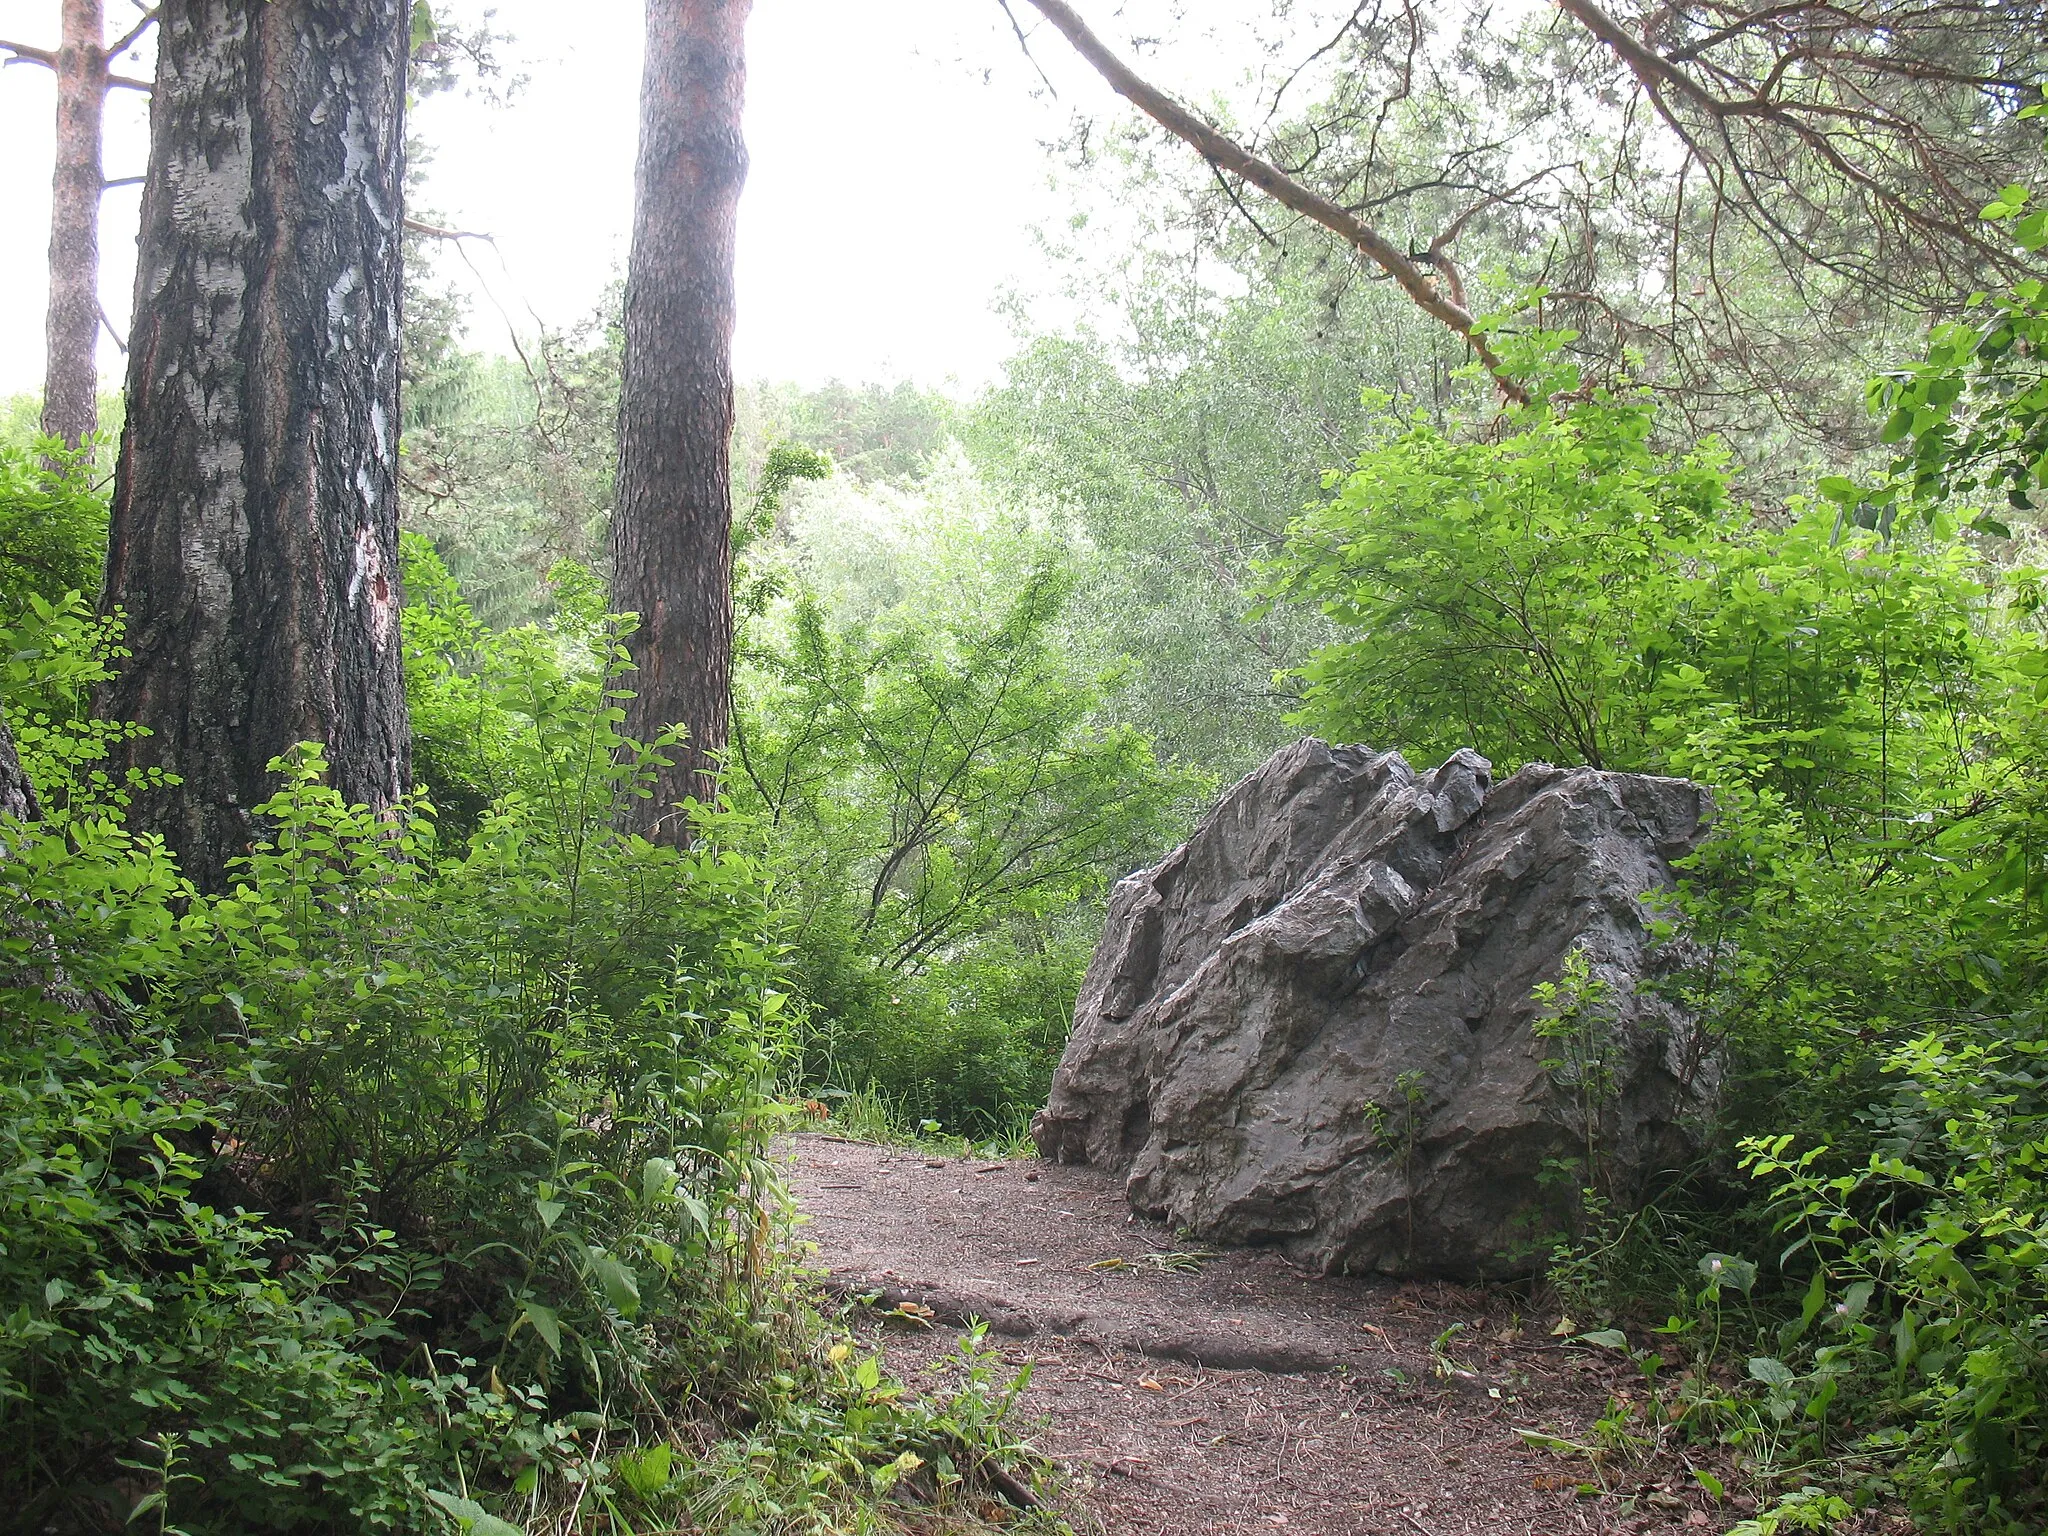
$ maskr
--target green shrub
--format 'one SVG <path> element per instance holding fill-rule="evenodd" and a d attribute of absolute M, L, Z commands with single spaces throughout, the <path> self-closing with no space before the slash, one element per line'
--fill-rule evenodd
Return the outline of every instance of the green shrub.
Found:
<path fill-rule="evenodd" d="M 912 1120 L 934 1118 L 959 1131 L 993 1131 L 1043 1100 L 1094 936 L 1101 891 L 1168 840 L 1196 778 L 1160 765 L 1138 731 L 1100 723 L 1108 680 L 1077 675 L 1060 654 L 1057 624 L 1070 580 L 1056 565 L 1026 571 L 1009 606 L 986 619 L 894 611 L 871 624 L 835 624 L 814 599 L 793 604 L 779 645 L 758 634 L 749 651 L 750 684 L 728 767 L 733 803 L 763 827 L 796 989 L 810 1014 L 803 1072 L 813 1086 L 877 1090 Z"/>
<path fill-rule="evenodd" d="M 1307 700 L 1296 721 L 1335 739 L 1397 744 L 1431 761 L 1469 745 L 1507 765 L 1534 759 L 1625 768 L 1643 763 L 1664 655 L 1656 635 L 1697 552 L 1734 533 L 1745 519 L 1728 501 L 1726 458 L 1711 447 L 1677 460 L 1652 447 L 1653 407 L 1602 394 L 1567 411 L 1540 405 L 1520 413 L 1502 441 L 1460 441 L 1418 418 L 1360 456 L 1331 499 L 1291 525 L 1287 547 L 1269 569 L 1271 597 L 1314 603 L 1350 637 L 1319 650 L 1300 673 Z"/>
<path fill-rule="evenodd" d="M 285 788 L 260 810 L 269 834 L 215 899 L 193 893 L 157 845 L 121 828 L 122 787 L 92 769 L 104 734 L 79 704 L 111 659 L 114 637 L 72 598 L 5 636 L 4 702 L 51 815 L 0 833 L 0 1494 L 30 1527 L 84 1532 L 133 1523 L 192 1533 L 309 1530 L 565 1529 L 574 1506 L 748 1528 L 767 1511 L 850 1510 L 943 1455 L 951 1489 L 1022 1452 L 987 1406 L 988 1362 L 974 1361 L 961 1393 L 920 1405 L 824 1337 L 778 1251 L 781 1196 L 765 1149 L 782 1116 L 772 1094 L 787 1055 L 780 972 L 748 829 L 707 812 L 689 849 L 659 848 L 612 830 L 621 797 L 642 793 L 656 751 L 618 736 L 619 626 L 584 606 L 549 629 L 475 638 L 495 795 L 466 838 L 442 837 L 422 796 L 381 817 L 340 801 L 310 744 L 276 762 Z M 756 1427 L 740 1446 L 721 1440 L 726 1417 Z"/>
<path fill-rule="evenodd" d="M 1400 426 L 1302 519 L 1270 574 L 1274 597 L 1315 601 L 1346 635 L 1305 667 L 1305 724 L 1431 757 L 1470 742 L 1509 767 L 1531 757 L 1693 776 L 1716 791 L 1717 833 L 1687 864 L 1668 935 L 1690 963 L 1665 982 L 1718 1040 L 1723 1092 L 1704 1167 L 1679 1174 L 1656 1211 L 1592 1209 L 1587 1236 L 1559 1256 L 1572 1304 L 1637 1316 L 1675 1291 L 1678 1310 L 1662 1330 L 1694 1365 L 1645 1432 L 1711 1434 L 1732 1442 L 1753 1477 L 1797 1479 L 1780 1513 L 1794 1522 L 1844 1507 L 1832 1489 L 1903 1499 L 1930 1528 L 2037 1532 L 2048 1505 L 2039 1470 L 2048 1458 L 2048 1248 L 2038 1170 L 2048 1164 L 2042 1011 L 2048 988 L 2048 651 L 2041 624 L 2041 574 L 1983 539 L 2006 531 L 1966 498 L 1994 486 L 2023 502 L 2040 481 L 2039 291 L 2029 286 L 1934 334 L 1928 360 L 1873 386 L 1901 460 L 1876 488 L 1830 476 L 1817 498 L 1763 518 L 1734 503 L 1721 455 L 1657 450 L 1648 402 L 1600 394 L 1516 412 L 1498 440 L 1457 441 L 1424 425 Z M 1749 1357 L 1743 1386 L 1719 1390 L 1707 1369 L 1730 1346 Z M 1738 1153 L 1757 1184 L 1730 1179 Z"/>
<path fill-rule="evenodd" d="M 22 445 L 0 441 L 0 622 L 9 622 L 24 609 L 31 594 L 54 602 L 68 591 L 79 590 L 89 598 L 97 594 L 105 563 L 108 517 L 104 487 L 95 483 L 91 450 L 71 451 L 54 439 L 38 437 Z"/>

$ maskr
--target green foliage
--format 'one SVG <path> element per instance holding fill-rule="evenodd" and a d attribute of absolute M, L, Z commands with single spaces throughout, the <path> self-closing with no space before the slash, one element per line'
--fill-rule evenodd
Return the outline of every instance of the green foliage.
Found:
<path fill-rule="evenodd" d="M 1892 1053 L 1886 1067 L 1897 1079 L 1884 1136 L 1862 1165 L 1831 1173 L 1829 1148 L 1793 1151 L 1791 1135 L 1750 1140 L 1746 1165 L 1772 1187 L 1782 1223 L 1814 1266 L 1807 1304 L 1779 1336 L 1788 1354 L 1813 1331 L 1805 1412 L 1817 1421 L 1818 1391 L 1871 1406 L 1859 1449 L 1889 1464 L 1890 1477 L 1924 1515 L 1946 1529 L 2032 1529 L 2042 1509 L 2038 1470 L 2048 1452 L 2048 1289 L 2048 1251 L 2041 1169 L 2048 1161 L 2048 1098 L 2039 1061 L 2048 1048 L 2032 1018 L 1972 1030 L 1931 1033 Z"/>
<path fill-rule="evenodd" d="M 433 545 L 423 535 L 407 532 L 399 535 L 405 600 L 401 618 L 414 771 L 443 831 L 463 835 L 475 829 L 494 801 L 511 787 L 505 773 L 517 728 L 511 713 L 498 705 L 486 673 L 498 651 L 493 635 L 478 619 Z"/>
<path fill-rule="evenodd" d="M 1161 769 L 1136 731 L 1095 724 L 1102 684 L 1078 675 L 1059 657 L 1055 626 L 1070 583 L 1056 566 L 1028 571 L 1009 607 L 989 620 L 925 620 L 901 611 L 873 624 L 833 625 L 816 599 L 802 598 L 789 609 L 783 643 L 752 647 L 756 682 L 734 740 L 731 783 L 736 805 L 759 818 L 772 842 L 799 988 L 819 1018 L 807 1061 L 811 1077 L 858 1089 L 873 1081 L 908 1110 L 956 1124 L 977 1113 L 985 1126 L 1040 1096 L 1061 1043 L 1089 937 L 1071 915 L 1156 844 L 1187 781 Z"/>
<path fill-rule="evenodd" d="M 55 439 L 36 437 L 24 443 L 0 442 L 0 622 L 10 622 L 24 611 L 33 595 L 53 602 L 74 589 L 92 598 L 98 591 L 105 559 L 108 519 L 104 487 L 95 483 L 91 450 L 70 451 Z"/>
<path fill-rule="evenodd" d="M 1316 494 L 1322 466 L 1360 446 L 1359 393 L 1369 384 L 1396 379 L 1428 392 L 1435 343 L 1373 284 L 1347 284 L 1335 271 L 1302 263 L 1275 274 L 1245 261 L 1246 297 L 1226 303 L 1179 271 L 1125 273 L 1098 288 L 1118 310 L 1099 328 L 1035 337 L 1008 365 L 1004 385 L 980 401 L 965 434 L 977 464 L 1001 490 L 1051 510 L 1072 527 L 1080 580 L 1069 620 L 1077 651 L 1125 665 L 1129 675 L 1114 704 L 1116 715 L 1153 737 L 1164 759 L 1227 780 L 1248 772 L 1287 739 L 1274 672 L 1300 662 L 1329 629 L 1314 611 L 1286 607 L 1248 618 L 1255 560 L 1275 550 L 1290 519 Z"/>
<path fill-rule="evenodd" d="M 760 384 L 741 390 L 735 443 L 737 476 L 759 496 L 772 480 L 769 470 L 776 448 L 798 443 L 823 456 L 860 482 L 910 485 L 922 478 L 946 450 L 954 431 L 957 408 L 949 398 L 908 383 L 852 385 L 834 381 L 812 390 Z"/>
<path fill-rule="evenodd" d="M 169 1041 L 147 1035 L 110 1046 L 75 1024 L 45 1027 L 32 1043 L 11 1032 L 0 1109 L 6 1159 L 0 1179 L 0 1308 L 0 1435 L 10 1447 L 0 1482 L 11 1508 L 35 1528 L 94 1529 L 128 1515 L 107 1483 L 155 1441 L 178 1443 L 206 1486 L 157 1484 L 165 1516 L 206 1529 L 282 1529 L 325 1518 L 368 1530 L 405 1528 L 435 1430 L 407 1382 L 380 1373 L 374 1355 L 398 1331 L 362 1292 L 377 1291 L 396 1309 L 408 1301 L 407 1274 L 391 1250 L 391 1236 L 334 1209 L 306 1246 L 242 1210 L 222 1210 L 203 1190 L 219 1128 L 193 1093 Z"/>
<path fill-rule="evenodd" d="M 1970 756 L 1969 722 L 1982 706 L 1988 656 L 1980 631 L 1987 579 L 1971 551 L 1930 538 L 1916 543 L 1837 529 L 1828 513 L 1798 508 L 1789 523 L 1763 522 L 1728 499 L 1725 462 L 1710 450 L 1675 459 L 1653 449 L 1649 405 L 1598 395 L 1560 415 L 1538 409 L 1501 442 L 1457 442 L 1420 423 L 1363 456 L 1334 499 L 1302 519 L 1272 572 L 1274 596 L 1317 602 L 1352 637 L 1321 650 L 1302 671 L 1308 700 L 1297 720 L 1340 738 L 1399 744 L 1428 760 L 1472 744 L 1506 767 L 1534 758 L 1642 771 L 1677 772 L 1763 794 L 1805 817 L 1809 837 L 1919 813 L 1927 787 L 1958 783 Z"/>
<path fill-rule="evenodd" d="M 6 642 L 5 660 L 0 662 L 0 702 L 46 819 L 59 823 L 77 821 L 104 826 L 126 806 L 136 788 L 171 782 L 160 769 L 128 770 L 117 782 L 104 768 L 112 744 L 140 734 L 136 725 L 98 720 L 91 715 L 92 694 L 127 653 L 121 645 L 119 620 L 94 618 L 81 594 L 73 590 L 50 602 L 33 593 L 12 628 L 0 630 Z"/>
<path fill-rule="evenodd" d="M 418 669 L 460 640 L 491 710 L 477 755 L 501 790 L 462 839 L 441 835 L 422 796 L 381 817 L 340 801 L 311 745 L 275 763 L 285 787 L 261 812 L 272 835 L 237 867 L 229 894 L 204 899 L 182 881 L 160 847 L 121 828 L 121 787 L 81 767 L 104 732 L 78 712 L 115 639 L 71 598 L 6 636 L 5 702 L 51 816 L 0 833 L 0 1444 L 0 1496 L 35 1529 L 290 1530 L 568 1530 L 571 1510 L 666 1510 L 710 1528 L 754 1529 L 765 1511 L 851 1512 L 921 1457 L 960 1484 L 1030 1457 L 1000 1426 L 1008 1401 L 978 1357 L 961 1392 L 914 1405 L 878 1376 L 849 1389 L 777 1258 L 779 1193 L 765 1149 L 782 1116 L 772 1094 L 787 1053 L 782 984 L 759 865 L 736 850 L 747 829 L 707 816 L 688 849 L 657 848 L 611 829 L 622 797 L 643 793 L 657 744 L 621 739 L 619 629 L 573 572 L 562 575 L 557 625 L 492 637 L 446 606 L 412 631 Z M 744 1450 L 688 1427 L 727 1411 L 757 1428 Z"/>
<path fill-rule="evenodd" d="M 1934 325 L 1924 360 L 1874 379 L 1869 386 L 1869 404 L 1884 417 L 1883 440 L 1905 450 L 1893 469 L 1894 485 L 1874 498 L 1880 502 L 1903 491 L 1927 509 L 1979 491 L 2000 492 L 2013 510 L 2038 507 L 2048 486 L 2048 309 L 2048 282 L 2029 276 L 2004 293 L 1971 295 L 1968 318 Z M 2048 211 L 2024 185 L 2011 185 L 1983 211 L 2019 249 L 2036 255 L 2048 249 Z M 1994 535 L 2010 532 L 1996 517 L 1979 514 L 1971 525 Z M 2021 115 L 2042 116 L 2038 105 Z"/>
<path fill-rule="evenodd" d="M 1589 1189 L 1598 1193 L 1606 1190 L 1604 1158 L 1609 1131 L 1608 1122 L 1614 1093 L 1619 1044 L 1612 1026 L 1611 985 L 1592 974 L 1585 951 L 1575 948 L 1567 957 L 1558 980 L 1539 984 L 1531 995 L 1539 1010 L 1531 1026 L 1533 1036 L 1556 1055 L 1546 1056 L 1541 1065 L 1554 1084 L 1570 1097 L 1583 1150 L 1583 1162 L 1578 1171 Z"/>
<path fill-rule="evenodd" d="M 1587 1136 L 1585 1232 L 1560 1252 L 1553 1277 L 1574 1304 L 1624 1314 L 1664 1287 L 1680 1304 L 1662 1331 L 1694 1364 L 1652 1423 L 1616 1425 L 1613 1436 L 1722 1438 L 1761 1476 L 1801 1479 L 1749 1529 L 1823 1529 L 1849 1512 L 1834 1486 L 1902 1498 L 1930 1528 L 2033 1532 L 2047 1507 L 2038 1469 L 2048 1460 L 2040 1169 L 2048 1160 L 2039 1021 L 2048 975 L 2048 731 L 2038 572 L 1962 537 L 1970 495 L 1995 486 L 2027 495 L 2038 485 L 2040 404 L 2030 289 L 2007 297 L 1982 327 L 1937 326 L 1928 362 L 1873 386 L 1893 440 L 1912 445 L 1895 482 L 1870 492 L 1841 477 L 1768 518 L 1735 503 L 1723 454 L 1660 451 L 1647 399 L 1566 392 L 1510 417 L 1494 438 L 1457 438 L 1421 421 L 1396 423 L 1295 527 L 1270 573 L 1272 599 L 1314 602 L 1344 633 L 1303 667 L 1306 724 L 1433 758 L 1468 743 L 1511 766 L 1532 757 L 1697 777 L 1716 790 L 1718 833 L 1688 864 L 1677 908 L 1659 921 L 1691 962 L 1665 983 L 1718 1042 L 1720 1150 L 1742 1145 L 1762 1195 L 1744 1208 L 1710 1181 L 1645 1212 L 1616 1212 L 1597 1188 L 1604 1073 L 1597 987 L 1580 966 L 1538 991 L 1535 1030 Z M 1744 1385 L 1719 1389 L 1709 1373 L 1732 1338 L 1750 1348 Z M 1782 1232 L 1774 1267 L 1728 1251 L 1766 1242 Z"/>
<path fill-rule="evenodd" d="M 407 529 L 430 538 L 479 615 L 493 626 L 511 626 L 536 620 L 553 607 L 546 574 L 564 559 L 597 568 L 603 560 L 617 451 L 616 434 L 623 339 L 610 297 L 586 322 L 564 333 L 546 332 L 514 359 L 466 353 L 458 344 L 459 315 L 443 297 L 425 293 L 409 302 L 402 522 Z"/>
<path fill-rule="evenodd" d="M 1711 450 L 1673 461 L 1651 446 L 1652 410 L 1647 404 L 1601 396 L 1565 413 L 1536 409 L 1502 442 L 1459 442 L 1419 419 L 1360 457 L 1333 497 L 1292 526 L 1287 550 L 1271 568 L 1273 596 L 1317 604 L 1350 638 L 1324 648 L 1300 671 L 1308 693 L 1299 721 L 1341 739 L 1399 742 L 1432 759 L 1467 744 L 1508 763 L 1535 758 L 1614 767 L 1643 764 L 1662 656 L 1652 639 L 1689 562 L 1705 542 L 1740 525 L 1727 499 L 1725 461 Z"/>

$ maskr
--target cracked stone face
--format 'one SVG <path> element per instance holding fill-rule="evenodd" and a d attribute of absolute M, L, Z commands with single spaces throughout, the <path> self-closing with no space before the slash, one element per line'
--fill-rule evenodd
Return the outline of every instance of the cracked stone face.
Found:
<path fill-rule="evenodd" d="M 1074 1032 L 1033 1132 L 1044 1156 L 1123 1170 L 1132 1207 L 1217 1242 L 1272 1244 L 1319 1270 L 1485 1278 L 1522 1272 L 1570 1222 L 1576 1187 L 1590 1175 L 1624 1207 L 1698 1150 L 1693 1130 L 1713 1097 L 1716 1063 L 1688 1018 L 1646 984 L 1674 961 L 1649 932 L 1658 896 L 1673 884 L 1671 865 L 1704 837 L 1712 804 L 1703 787 L 1679 780 L 1532 764 L 1496 786 L 1488 762 L 1467 749 L 1422 775 L 1396 754 L 1305 740 L 1283 750 L 1232 789 L 1184 847 L 1119 885 L 1077 1005 Z M 1538 1037 L 1537 985 L 1558 979 L 1575 951 L 1598 988 L 1571 1044 Z M 1601 1063 L 1590 1094 L 1575 1083 L 1573 1065 L 1591 1052 Z"/>

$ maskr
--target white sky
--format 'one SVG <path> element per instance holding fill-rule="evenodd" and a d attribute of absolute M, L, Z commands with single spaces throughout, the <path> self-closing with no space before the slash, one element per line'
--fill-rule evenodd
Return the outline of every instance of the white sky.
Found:
<path fill-rule="evenodd" d="M 1032 227 L 1062 214 L 1042 142 L 1058 133 L 1075 106 L 1106 107 L 1110 98 L 1052 33 L 1040 32 L 1036 48 L 1063 95 L 1058 103 L 1033 98 L 1038 81 L 994 0 L 757 0 L 750 31 L 748 133 L 753 166 L 741 213 L 739 372 L 813 384 L 832 377 L 975 385 L 992 376 L 1011 345 L 1008 323 L 991 310 L 1003 288 L 1041 286 Z M 449 93 L 423 103 L 414 122 L 436 154 L 423 201 L 456 225 L 497 235 L 497 249 L 469 247 L 491 295 L 475 306 L 472 343 L 502 350 L 503 310 L 523 329 L 574 324 L 624 264 L 630 216 L 642 13 L 640 0 L 497 0 L 496 26 L 515 37 L 506 57 L 531 83 L 507 108 Z M 47 71 L 19 64 L 0 72 L 0 394 L 40 386 L 53 92 Z M 113 190 L 104 204 L 102 294 L 109 316 L 126 328 L 139 193 Z M 146 101 L 120 90 L 110 98 L 106 161 L 110 177 L 141 172 L 146 154 Z M 55 42 L 58 0 L 0 0 L 0 37 L 49 46 Z M 103 344 L 102 381 L 117 383 L 121 359 Z M 124 28 L 127 3 L 108 0 L 109 35 Z"/>

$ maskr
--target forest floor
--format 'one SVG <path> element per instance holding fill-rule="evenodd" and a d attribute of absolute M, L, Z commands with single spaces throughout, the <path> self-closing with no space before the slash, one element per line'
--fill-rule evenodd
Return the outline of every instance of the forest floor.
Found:
<path fill-rule="evenodd" d="M 1531 1447 L 1513 1432 L 1520 1427 L 1583 1443 L 1612 1398 L 1640 1394 L 1636 1372 L 1623 1359 L 1549 1338 L 1553 1317 L 1524 1317 L 1525 1297 L 1449 1285 L 1314 1277 L 1267 1250 L 1195 1255 L 1166 1228 L 1131 1215 L 1118 1178 L 1096 1169 L 1023 1160 L 971 1161 L 811 1133 L 791 1141 L 792 1182 L 827 1290 L 849 1300 L 852 1325 L 881 1343 L 891 1368 L 917 1391 L 941 1388 L 967 1318 L 981 1318 L 1009 1366 L 1032 1365 L 1020 1408 L 1031 1439 L 1064 1473 L 1063 1511 L 1078 1531 L 1128 1536 L 1227 1536 L 1280 1529 L 1319 1536 L 1521 1536 L 1723 1530 L 1741 1515 L 1712 1501 L 1679 1463 L 1610 1471 L 1611 1493 L 1589 1497 L 1590 1463 Z"/>

